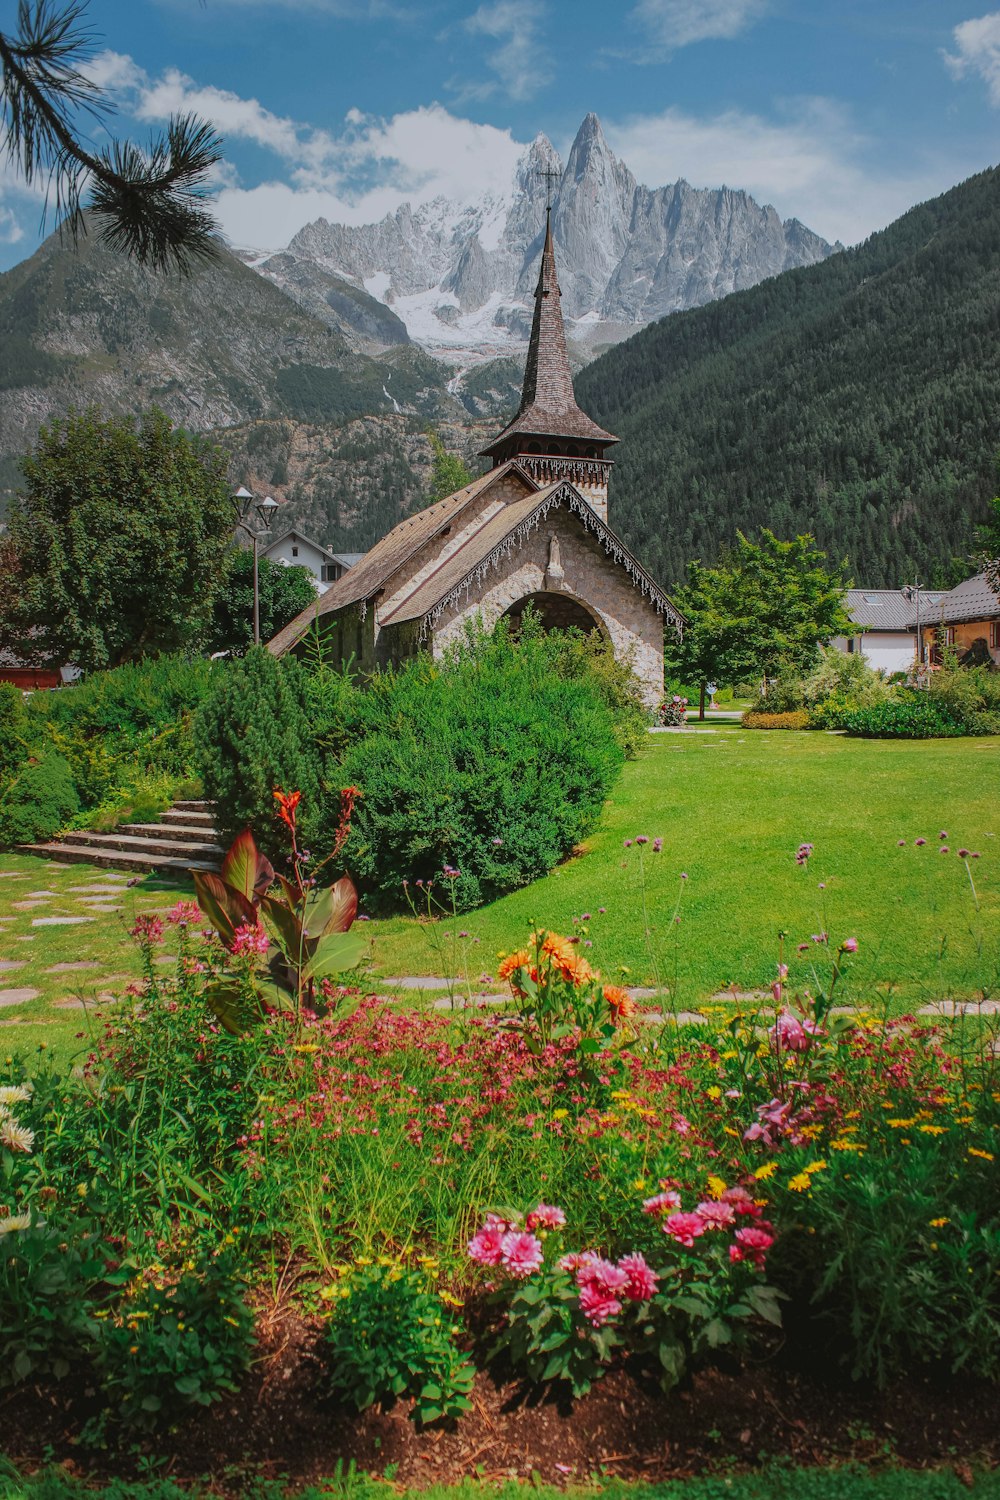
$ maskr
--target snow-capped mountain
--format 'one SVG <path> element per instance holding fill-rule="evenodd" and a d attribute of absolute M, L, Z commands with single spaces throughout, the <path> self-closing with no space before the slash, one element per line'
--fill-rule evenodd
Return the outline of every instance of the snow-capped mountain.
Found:
<path fill-rule="evenodd" d="M 792 267 L 813 264 L 837 249 L 793 219 L 782 222 L 773 207 L 758 205 L 745 191 L 695 188 L 683 180 L 655 189 L 644 187 L 611 151 L 596 115 L 589 113 L 579 129 L 565 166 L 546 136 L 539 135 L 522 156 L 505 191 L 488 191 L 472 206 L 439 199 L 413 209 L 408 203 L 376 224 L 352 227 L 320 219 L 298 231 L 283 255 L 257 263 L 256 268 L 300 301 L 307 295 L 312 273 L 350 283 L 391 308 L 416 344 L 460 366 L 522 350 L 527 338 L 550 179 L 553 183 L 553 227 L 568 333 L 584 359 L 596 345 L 614 342 L 670 312 L 702 304 Z"/>

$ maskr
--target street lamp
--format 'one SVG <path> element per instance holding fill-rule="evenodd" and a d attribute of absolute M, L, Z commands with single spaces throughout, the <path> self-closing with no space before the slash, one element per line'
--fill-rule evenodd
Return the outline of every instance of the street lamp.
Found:
<path fill-rule="evenodd" d="M 250 491 L 241 486 L 232 497 L 237 517 L 237 530 L 241 529 L 251 538 L 253 553 L 253 640 L 255 645 L 260 645 L 259 602 L 259 543 L 261 538 L 269 534 L 274 513 L 279 507 L 279 502 L 268 495 L 260 503 L 256 503 Z M 249 519 L 256 516 L 257 526 L 252 525 Z"/>
<path fill-rule="evenodd" d="M 920 590 L 921 586 L 917 580 L 914 584 L 904 586 L 901 591 L 904 598 L 910 603 L 915 603 L 916 609 L 917 664 L 918 672 L 922 669 L 924 662 L 924 651 L 920 618 Z"/>

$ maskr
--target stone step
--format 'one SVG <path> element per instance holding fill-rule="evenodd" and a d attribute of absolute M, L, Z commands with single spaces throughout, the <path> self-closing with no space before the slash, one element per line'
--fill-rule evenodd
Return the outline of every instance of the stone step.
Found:
<path fill-rule="evenodd" d="M 160 814 L 160 822 L 188 825 L 210 830 L 214 829 L 214 815 L 211 811 L 193 810 L 173 807 Z"/>
<path fill-rule="evenodd" d="M 143 873 L 155 872 L 183 874 L 190 870 L 218 870 L 220 861 L 188 858 L 178 854 L 166 855 L 134 851 L 128 852 L 112 849 L 52 842 L 44 844 L 20 846 L 20 852 L 32 854 L 62 863 L 84 863 L 100 867 Z"/>
<path fill-rule="evenodd" d="M 85 831 L 69 834 L 57 841 L 62 847 L 82 847 L 90 849 L 117 851 L 128 853 L 147 853 L 176 858 L 188 858 L 220 861 L 224 852 L 219 845 L 203 838 L 178 840 L 151 838 L 143 835 L 128 835 L 116 830 L 109 833 L 98 833 Z"/>
<path fill-rule="evenodd" d="M 172 805 L 175 810 L 179 810 L 197 812 L 205 812 L 212 813 L 214 804 L 205 799 L 182 799 L 174 802 Z"/>
<path fill-rule="evenodd" d="M 140 837 L 161 841 L 165 840 L 192 843 L 215 842 L 215 829 L 200 825 L 155 822 L 147 824 L 130 823 L 119 825 L 113 832 L 115 836 Z"/>

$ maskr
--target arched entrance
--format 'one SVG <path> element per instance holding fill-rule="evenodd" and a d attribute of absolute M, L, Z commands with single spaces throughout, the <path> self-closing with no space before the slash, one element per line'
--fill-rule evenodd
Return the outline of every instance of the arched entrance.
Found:
<path fill-rule="evenodd" d="M 607 634 L 598 618 L 585 606 L 577 600 L 565 594 L 541 591 L 530 594 L 518 600 L 505 611 L 504 618 L 510 620 L 514 632 L 518 631 L 524 611 L 530 606 L 546 631 L 576 629 L 586 634 L 596 630 L 603 636 Z"/>

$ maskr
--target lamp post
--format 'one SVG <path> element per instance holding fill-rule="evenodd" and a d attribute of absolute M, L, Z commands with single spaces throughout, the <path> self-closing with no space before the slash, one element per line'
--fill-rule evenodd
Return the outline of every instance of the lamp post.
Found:
<path fill-rule="evenodd" d="M 270 533 L 270 523 L 274 513 L 279 507 L 279 503 L 270 496 L 266 496 L 260 503 L 256 503 L 250 491 L 241 486 L 232 497 L 237 516 L 237 529 L 241 529 L 251 538 L 253 553 L 253 644 L 260 645 L 259 600 L 259 540 Z M 256 515 L 257 526 L 250 525 L 250 515 Z"/>
<path fill-rule="evenodd" d="M 918 674 L 922 669 L 924 662 L 924 652 L 921 628 L 920 613 L 920 590 L 921 586 L 917 580 L 914 584 L 904 586 L 901 591 L 907 602 L 915 603 L 916 609 L 917 666 Z"/>

